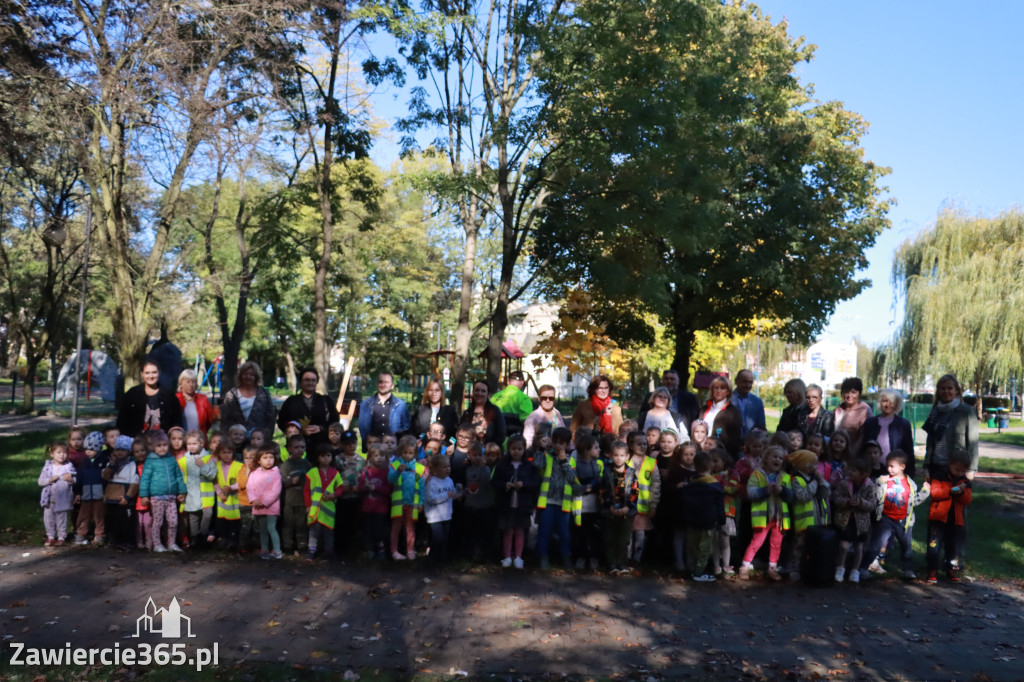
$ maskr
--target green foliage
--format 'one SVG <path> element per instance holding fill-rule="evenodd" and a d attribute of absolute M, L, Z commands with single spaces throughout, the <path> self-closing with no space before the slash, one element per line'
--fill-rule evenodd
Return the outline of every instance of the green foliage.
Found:
<path fill-rule="evenodd" d="M 823 326 L 837 301 L 855 296 L 867 283 L 852 276 L 865 263 L 863 252 L 888 223 L 878 181 L 887 171 L 865 160 L 859 142 L 867 123 L 835 102 L 816 102 L 793 74 L 798 63 L 810 59 L 813 49 L 787 36 L 785 24 L 772 25 L 751 6 L 704 1 L 664 0 L 658 2 L 618 4 L 612 13 L 603 2 L 579 3 L 576 21 L 561 29 L 561 50 L 549 56 L 542 72 L 546 88 L 563 90 L 552 126 L 565 172 L 555 178 L 549 210 L 535 255 L 554 263 L 549 289 L 559 293 L 566 283 L 584 282 L 589 291 L 607 299 L 633 301 L 635 318 L 649 311 L 676 329 L 676 367 L 686 369 L 695 331 L 746 333 L 759 316 L 790 320 L 780 333 L 787 340 L 806 340 Z"/>

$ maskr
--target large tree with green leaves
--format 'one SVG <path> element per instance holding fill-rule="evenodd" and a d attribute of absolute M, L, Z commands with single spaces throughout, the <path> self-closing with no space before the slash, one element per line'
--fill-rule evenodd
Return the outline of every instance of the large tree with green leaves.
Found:
<path fill-rule="evenodd" d="M 957 374 L 961 382 L 980 393 L 987 383 L 1004 383 L 1024 370 L 1024 295 L 1017 284 L 1024 267 L 1024 211 L 1009 211 L 994 218 L 971 216 L 956 210 L 946 210 L 940 214 L 934 226 L 902 244 L 894 255 L 893 284 L 904 299 L 905 310 L 904 319 L 896 339 L 890 368 L 918 379 L 930 374 L 934 378 L 948 372 Z"/>
<path fill-rule="evenodd" d="M 696 331 L 747 333 L 757 317 L 789 320 L 781 331 L 792 340 L 806 339 L 822 328 L 838 301 L 853 297 L 867 284 L 854 275 L 865 264 L 864 251 L 888 224 L 879 180 L 887 171 L 866 160 L 859 144 L 867 123 L 837 102 L 818 102 L 794 74 L 797 65 L 812 58 L 813 48 L 788 35 L 785 23 L 773 24 L 751 5 L 703 0 L 658 0 L 614 5 L 586 0 L 576 5 L 576 20 L 561 28 L 557 46 L 544 60 L 545 87 L 561 92 L 549 133 L 558 139 L 561 172 L 550 185 L 553 194 L 535 255 L 552 261 L 550 289 L 581 283 L 598 298 L 632 304 L 631 315 L 614 305 L 607 332 L 620 338 L 642 338 L 650 331 L 641 316 L 650 311 L 675 330 L 675 367 L 687 374 Z"/>

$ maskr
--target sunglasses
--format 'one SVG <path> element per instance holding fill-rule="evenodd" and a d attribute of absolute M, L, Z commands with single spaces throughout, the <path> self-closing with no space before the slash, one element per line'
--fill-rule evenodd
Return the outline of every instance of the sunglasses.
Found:
<path fill-rule="evenodd" d="M 544 401 L 554 401 L 556 397 L 552 396 L 540 396 L 539 400 Z"/>

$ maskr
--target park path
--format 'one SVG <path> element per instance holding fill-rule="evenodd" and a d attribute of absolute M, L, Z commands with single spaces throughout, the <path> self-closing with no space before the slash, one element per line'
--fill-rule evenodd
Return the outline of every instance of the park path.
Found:
<path fill-rule="evenodd" d="M 888 579 L 821 589 L 792 584 L 727 581 L 703 585 L 655 576 L 620 578 L 480 569 L 476 572 L 426 573 L 419 562 L 396 567 L 365 563 L 262 562 L 249 556 L 128 554 L 79 547 L 50 552 L 38 547 L 0 546 L 0 631 L 7 660 L 12 641 L 31 647 L 93 647 L 176 641 L 133 637 L 149 596 L 162 608 L 177 598 L 196 638 L 183 641 L 190 647 L 217 647 L 225 674 L 253 680 L 252 672 L 270 673 L 277 666 L 351 675 L 376 671 L 402 679 L 427 672 L 446 677 L 517 679 L 584 679 L 594 676 L 641 680 L 754 678 L 766 680 L 1021 679 L 1024 656 L 1024 592 L 1020 585 L 992 582 L 931 586 Z"/>

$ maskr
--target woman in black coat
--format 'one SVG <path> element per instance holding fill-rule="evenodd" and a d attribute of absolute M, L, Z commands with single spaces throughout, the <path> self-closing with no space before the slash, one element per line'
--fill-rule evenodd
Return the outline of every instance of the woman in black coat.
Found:
<path fill-rule="evenodd" d="M 811 435 L 817 433 L 829 439 L 835 429 L 834 415 L 823 406 L 823 390 L 817 384 L 812 384 L 806 387 L 805 396 L 808 409 L 797 414 L 797 428 L 803 432 L 805 441 Z"/>
<path fill-rule="evenodd" d="M 327 426 L 339 419 L 334 405 L 327 397 L 316 392 L 319 375 L 315 368 L 310 367 L 302 370 L 300 374 L 300 393 L 287 397 L 278 414 L 278 426 L 283 431 L 289 422 L 296 421 L 303 425 L 302 434 L 306 439 L 307 459 L 315 463 L 316 446 L 323 443 L 328 443 Z"/>
<path fill-rule="evenodd" d="M 117 420 L 117 427 L 120 433 L 134 438 L 146 431 L 158 428 L 166 431 L 173 427 L 182 427 L 182 411 L 180 403 L 174 391 L 159 386 L 159 368 L 155 361 L 147 360 L 143 364 L 141 372 L 142 384 L 128 389 L 123 396 Z"/>
<path fill-rule="evenodd" d="M 503 414 L 493 403 L 489 402 L 490 388 L 486 381 L 480 381 L 474 382 L 472 396 L 472 403 L 463 414 L 460 424 L 473 426 L 477 432 L 478 440 L 484 445 L 493 442 L 503 446 L 506 436 L 506 426 Z"/>
<path fill-rule="evenodd" d="M 800 429 L 801 418 L 805 420 L 809 409 L 806 399 L 807 387 L 801 379 L 797 378 L 789 380 L 784 386 L 784 394 L 790 404 L 782 411 L 776 432 L 787 432 Z"/>
<path fill-rule="evenodd" d="M 422 403 L 417 409 L 411 421 L 411 434 L 420 438 L 427 432 L 431 424 L 439 423 L 444 426 L 446 438 L 453 438 L 459 424 L 459 417 L 454 407 L 446 404 L 443 386 L 440 380 L 432 377 L 427 383 L 424 392 Z"/>

